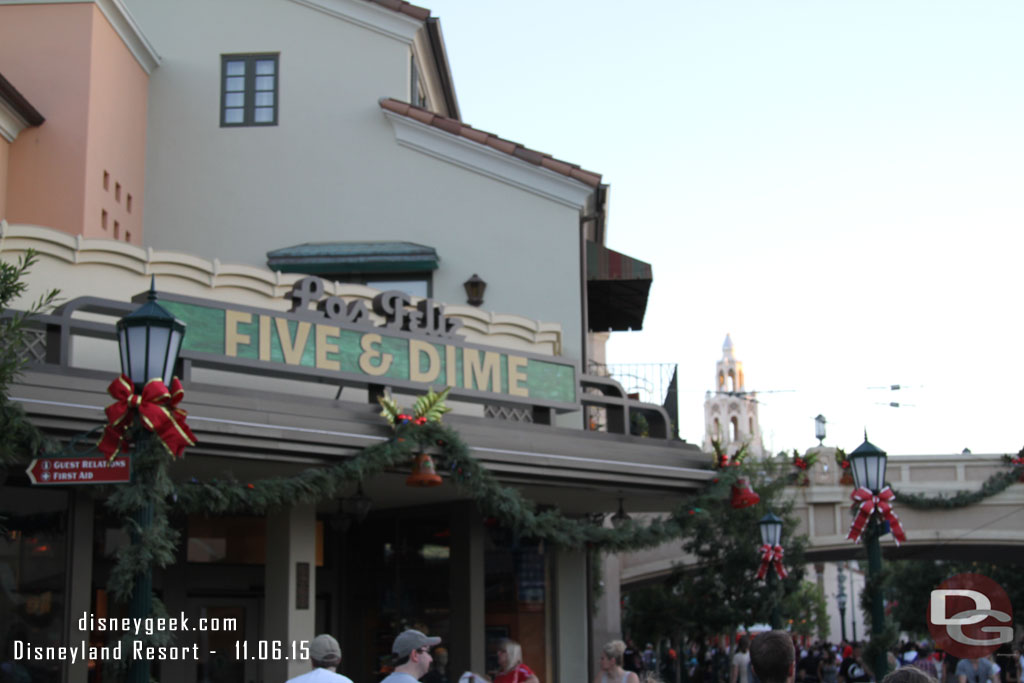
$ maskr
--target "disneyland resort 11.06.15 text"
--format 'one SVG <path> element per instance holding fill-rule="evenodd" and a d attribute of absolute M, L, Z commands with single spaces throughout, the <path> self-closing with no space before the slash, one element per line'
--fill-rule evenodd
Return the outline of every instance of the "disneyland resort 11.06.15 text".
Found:
<path fill-rule="evenodd" d="M 125 639 L 112 644 L 96 646 L 84 639 L 73 645 L 37 645 L 27 641 L 17 640 L 13 642 L 13 659 L 17 661 L 68 661 L 72 663 L 93 660 L 138 660 L 161 661 L 189 660 L 198 661 L 205 652 L 200 652 L 198 643 L 187 645 L 152 645 L 138 638 L 167 632 L 212 631 L 234 631 L 238 629 L 237 620 L 229 618 L 221 619 L 211 618 L 191 619 L 183 613 L 178 617 L 117 618 L 98 617 L 90 613 L 84 613 L 77 623 L 78 631 L 84 634 L 92 632 L 117 632 L 135 636 L 135 640 Z M 231 652 L 223 653 L 236 659 L 284 660 L 308 659 L 308 641 L 258 641 L 251 646 L 247 641 L 235 641 Z M 218 654 L 213 649 L 208 654 Z M 197 623 L 190 626 L 190 620 Z"/>

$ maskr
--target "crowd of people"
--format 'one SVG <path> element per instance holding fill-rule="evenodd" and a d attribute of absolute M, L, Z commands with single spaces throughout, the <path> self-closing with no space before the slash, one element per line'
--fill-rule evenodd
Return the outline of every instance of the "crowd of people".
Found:
<path fill-rule="evenodd" d="M 671 647 L 658 653 L 651 642 L 639 651 L 631 639 L 610 641 L 601 649 L 595 683 L 795 683 L 879 683 L 865 659 L 860 642 L 801 644 L 785 631 L 772 631 L 752 637 L 745 635 L 725 644 L 721 639 L 690 645 L 684 662 Z M 908 642 L 888 655 L 888 672 L 880 683 L 1024 683 L 1024 640 L 1015 650 L 1007 647 L 987 658 L 961 659 L 934 650 L 929 643 Z M 447 652 L 439 646 L 442 640 L 410 628 L 397 635 L 392 646 L 393 670 L 381 683 L 446 683 Z M 291 679 L 286 683 L 354 683 L 337 671 L 342 659 L 339 642 L 328 634 L 320 634 L 309 644 L 311 671 Z M 524 663 L 521 646 L 513 640 L 504 640 L 497 649 L 498 670 L 491 679 L 468 672 L 459 680 L 463 683 L 541 683 L 536 673 Z"/>

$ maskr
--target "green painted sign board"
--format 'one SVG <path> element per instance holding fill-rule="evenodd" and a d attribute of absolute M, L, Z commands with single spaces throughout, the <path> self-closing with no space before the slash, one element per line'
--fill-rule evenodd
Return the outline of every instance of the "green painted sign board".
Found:
<path fill-rule="evenodd" d="M 159 303 L 187 325 L 181 353 L 182 358 L 222 359 L 229 366 L 283 368 L 356 385 L 390 385 L 407 388 L 451 386 L 453 398 L 459 396 L 555 408 L 561 411 L 578 409 L 576 364 L 550 357 L 469 344 L 460 337 L 440 335 L 433 337 L 388 326 L 374 326 L 368 319 L 354 323 L 331 319 L 316 311 L 288 313 L 169 295 Z"/>

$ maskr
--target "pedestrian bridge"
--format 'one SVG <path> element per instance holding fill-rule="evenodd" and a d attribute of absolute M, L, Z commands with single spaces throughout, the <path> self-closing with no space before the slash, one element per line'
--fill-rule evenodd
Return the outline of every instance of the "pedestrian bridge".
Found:
<path fill-rule="evenodd" d="M 907 541 L 898 548 L 890 534 L 881 538 L 885 558 L 922 558 L 986 560 L 1024 564 L 1024 483 L 1015 483 L 1004 491 L 967 507 L 919 510 L 900 504 L 900 492 L 951 497 L 961 491 L 977 491 L 993 473 L 1007 470 L 1000 455 L 923 455 L 889 456 L 887 480 L 898 495 L 892 504 L 906 532 Z M 794 500 L 793 514 L 800 520 L 799 532 L 808 535 L 807 562 L 822 562 L 864 558 L 864 548 L 846 539 L 853 517 L 850 496 L 854 485 L 841 483 L 839 469 L 835 464 L 832 449 L 820 449 L 819 462 L 808 470 L 808 485 L 788 487 L 786 491 Z M 656 580 L 669 574 L 675 564 L 689 564 L 677 541 L 653 549 L 619 556 L 622 586 Z"/>

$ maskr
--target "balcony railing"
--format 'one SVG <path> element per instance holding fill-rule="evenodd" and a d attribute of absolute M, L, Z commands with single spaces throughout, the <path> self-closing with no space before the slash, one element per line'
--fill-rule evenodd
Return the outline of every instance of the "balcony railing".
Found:
<path fill-rule="evenodd" d="M 590 362 L 588 366 L 588 374 L 595 376 L 608 378 L 620 384 L 628 399 L 642 403 L 661 406 L 667 415 L 669 438 L 676 438 L 678 434 L 678 393 L 677 364 L 670 363 L 601 364 Z M 633 434 L 644 428 L 641 420 L 634 418 L 631 428 Z"/>

